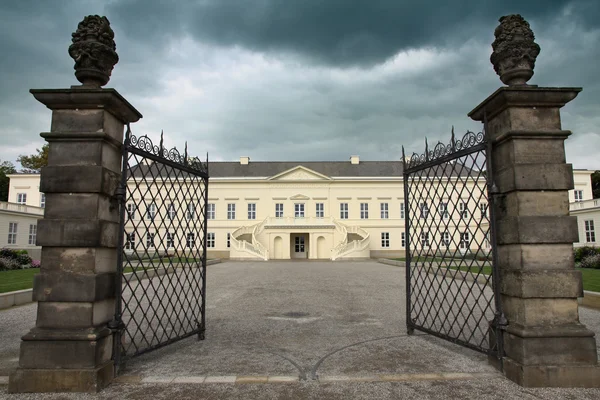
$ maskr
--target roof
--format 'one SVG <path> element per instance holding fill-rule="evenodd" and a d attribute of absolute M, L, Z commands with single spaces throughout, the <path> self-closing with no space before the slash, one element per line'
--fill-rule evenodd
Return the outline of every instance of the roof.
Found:
<path fill-rule="evenodd" d="M 327 161 L 266 161 L 264 162 L 251 162 L 247 164 L 240 164 L 240 162 L 209 162 L 209 177 L 214 178 L 269 178 L 301 166 L 320 174 L 334 178 L 350 178 L 394 177 L 403 178 L 403 161 L 362 161 L 358 164 L 353 164 L 349 162 Z M 472 170 L 460 164 L 447 163 L 434 167 L 436 172 L 446 176 L 463 176 L 476 175 L 477 171 Z M 164 166 L 139 164 L 131 167 L 131 171 L 135 176 L 160 175 L 165 176 L 171 173 L 171 168 Z"/>

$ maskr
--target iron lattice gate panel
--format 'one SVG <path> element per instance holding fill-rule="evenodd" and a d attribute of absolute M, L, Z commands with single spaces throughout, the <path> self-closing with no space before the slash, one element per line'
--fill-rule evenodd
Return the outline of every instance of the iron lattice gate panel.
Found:
<path fill-rule="evenodd" d="M 495 293 L 496 274 L 495 263 L 495 238 L 490 194 L 495 190 L 487 178 L 491 175 L 487 140 L 483 132 L 477 133 L 467 132 L 462 139 L 456 140 L 453 132 L 450 144 L 438 143 L 431 151 L 426 143 L 425 154 L 413 154 L 408 161 L 404 156 L 404 186 L 406 222 L 405 232 L 406 242 L 407 325 L 409 333 L 416 329 L 486 353 L 495 355 L 502 354 L 502 317 Z"/>
<path fill-rule="evenodd" d="M 197 159 L 188 157 L 187 146 L 183 155 L 175 148 L 168 150 L 164 148 L 162 134 L 159 146 L 154 144 L 147 136 L 135 137 L 128 126 L 124 145 L 122 182 L 118 192 L 121 219 L 118 261 L 118 285 L 121 289 L 116 306 L 115 318 L 112 324 L 116 332 L 115 337 L 114 357 L 115 365 L 121 367 L 127 359 L 196 334 L 200 339 L 204 339 L 205 323 L 206 267 L 206 204 L 208 197 L 208 160 L 204 164 Z"/>

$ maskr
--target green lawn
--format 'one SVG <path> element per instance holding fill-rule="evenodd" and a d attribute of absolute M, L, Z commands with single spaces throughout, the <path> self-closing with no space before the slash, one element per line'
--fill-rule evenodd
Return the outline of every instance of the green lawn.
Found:
<path fill-rule="evenodd" d="M 0 293 L 4 293 L 19 290 L 28 289 L 32 288 L 33 282 L 33 276 L 38 273 L 39 273 L 40 269 L 38 268 L 30 268 L 32 269 L 27 269 L 8 271 L 0 271 Z"/>

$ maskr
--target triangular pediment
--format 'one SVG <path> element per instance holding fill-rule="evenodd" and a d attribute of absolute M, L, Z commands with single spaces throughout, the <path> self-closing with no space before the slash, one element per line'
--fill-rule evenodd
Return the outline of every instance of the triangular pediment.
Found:
<path fill-rule="evenodd" d="M 290 196 L 290 200 L 310 200 L 310 197 L 301 194 L 297 194 L 291 197 Z"/>
<path fill-rule="evenodd" d="M 331 180 L 331 178 L 327 176 L 312 170 L 300 165 L 290 169 L 273 176 L 268 180 L 283 180 L 304 181 L 327 180 Z"/>

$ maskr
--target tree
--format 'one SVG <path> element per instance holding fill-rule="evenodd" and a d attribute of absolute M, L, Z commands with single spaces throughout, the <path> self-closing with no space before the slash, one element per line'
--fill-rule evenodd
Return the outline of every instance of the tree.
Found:
<path fill-rule="evenodd" d="M 19 155 L 17 160 L 23 167 L 26 172 L 35 172 L 39 173 L 42 167 L 46 166 L 48 162 L 48 155 L 49 147 L 48 142 L 42 146 L 41 150 L 36 148 L 37 154 L 28 155 Z"/>
<path fill-rule="evenodd" d="M 595 199 L 600 198 L 600 170 L 596 170 L 591 176 L 593 194 L 593 198 Z"/>
<path fill-rule="evenodd" d="M 9 178 L 5 175 L 17 173 L 15 166 L 12 163 L 8 161 L 0 162 L 0 201 L 8 201 L 9 183 Z"/>

